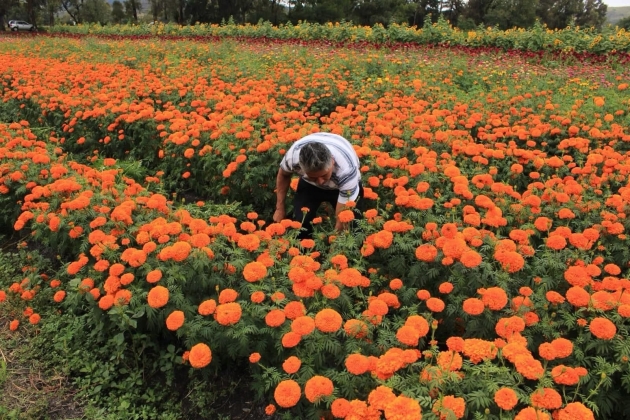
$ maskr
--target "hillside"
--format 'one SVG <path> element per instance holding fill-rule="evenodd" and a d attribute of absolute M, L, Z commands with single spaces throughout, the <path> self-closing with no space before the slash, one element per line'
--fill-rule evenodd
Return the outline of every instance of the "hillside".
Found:
<path fill-rule="evenodd" d="M 625 17 L 630 16 L 630 6 L 626 6 L 622 7 L 608 7 L 607 12 L 607 22 L 614 24 Z"/>

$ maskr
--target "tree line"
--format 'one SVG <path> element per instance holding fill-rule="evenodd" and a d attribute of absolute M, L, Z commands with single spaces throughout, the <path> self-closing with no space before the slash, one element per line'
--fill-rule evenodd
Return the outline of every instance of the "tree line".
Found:
<path fill-rule="evenodd" d="M 234 22 L 242 24 L 268 21 L 276 25 L 289 22 L 295 24 L 301 21 L 317 23 L 348 21 L 358 25 L 372 26 L 376 24 L 388 25 L 394 23 L 420 27 L 428 15 L 434 22 L 441 16 L 448 20 L 451 24 L 464 30 L 473 29 L 479 25 L 496 27 L 500 29 L 530 28 L 538 19 L 552 29 L 560 29 L 570 26 L 602 28 L 606 20 L 607 5 L 601 0 L 373 0 L 115 0 L 110 3 L 106 0 L 0 0 L 0 22 L 10 19 L 23 19 L 39 25 L 51 25 L 57 23 L 135 23 L 152 21 L 173 22 L 181 24 Z"/>

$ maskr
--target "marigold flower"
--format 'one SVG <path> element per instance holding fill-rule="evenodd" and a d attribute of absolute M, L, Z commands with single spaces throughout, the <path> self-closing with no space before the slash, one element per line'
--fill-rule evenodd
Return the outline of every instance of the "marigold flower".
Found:
<path fill-rule="evenodd" d="M 270 404 L 265 407 L 265 414 L 269 416 L 272 416 L 276 411 L 276 407 L 274 404 Z"/>
<path fill-rule="evenodd" d="M 231 303 L 221 304 L 217 306 L 215 311 L 214 316 L 218 323 L 224 326 L 232 325 L 236 323 L 240 320 L 242 313 L 242 309 L 239 303 L 232 302 Z"/>
<path fill-rule="evenodd" d="M 483 301 L 477 298 L 469 298 L 464 301 L 462 307 L 467 314 L 475 316 L 480 314 L 484 312 L 485 306 Z"/>
<path fill-rule="evenodd" d="M 41 316 L 39 314 L 35 313 L 34 313 L 29 316 L 29 323 L 33 325 L 37 325 L 40 321 L 41 320 Z"/>
<path fill-rule="evenodd" d="M 417 400 L 402 395 L 398 395 L 393 401 L 386 405 L 384 412 L 385 418 L 388 420 L 392 420 L 421 419 L 422 417 L 421 408 Z M 372 417 L 364 417 L 368 419 Z"/>
<path fill-rule="evenodd" d="M 214 314 L 217 305 L 215 300 L 213 299 L 203 301 L 199 306 L 198 309 L 198 313 L 201 315 L 206 316 Z"/>
<path fill-rule="evenodd" d="M 284 371 L 288 374 L 293 374 L 297 372 L 300 368 L 301 366 L 301 360 L 295 356 L 291 356 L 285 360 L 282 365 Z"/>
<path fill-rule="evenodd" d="M 250 298 L 253 303 L 261 303 L 264 301 L 265 297 L 265 296 L 264 292 L 260 291 L 254 291 L 250 297 Z"/>
<path fill-rule="evenodd" d="M 579 381 L 579 376 L 575 369 L 567 366 L 559 365 L 552 368 L 551 372 L 551 376 L 554 381 L 558 384 L 571 386 L 577 384 Z"/>
<path fill-rule="evenodd" d="M 514 420 L 551 420 L 550 416 L 546 412 L 539 410 L 534 409 L 536 408 L 531 407 L 527 407 L 519 412 L 514 418 Z"/>
<path fill-rule="evenodd" d="M 286 319 L 286 316 L 283 310 L 277 309 L 272 309 L 265 317 L 265 322 L 268 326 L 273 328 L 278 327 L 284 323 Z"/>
<path fill-rule="evenodd" d="M 306 397 L 311 403 L 315 403 L 319 401 L 322 397 L 326 397 L 332 395 L 334 388 L 333 382 L 329 378 L 317 375 L 312 377 L 306 382 L 305 386 L 304 393 Z"/>
<path fill-rule="evenodd" d="M 567 300 L 574 306 L 578 307 L 587 306 L 590 300 L 590 295 L 587 291 L 583 289 L 583 287 L 577 284 L 567 290 L 566 295 Z M 574 281 L 577 283 L 583 283 L 576 280 Z M 566 272 L 565 275 L 566 278 Z"/>
<path fill-rule="evenodd" d="M 261 358 L 261 357 L 260 353 L 256 352 L 250 354 L 249 359 L 250 363 L 252 363 L 254 364 L 259 362 Z"/>
<path fill-rule="evenodd" d="M 331 412 L 334 417 L 339 418 L 345 419 L 350 413 L 352 409 L 352 407 L 349 401 L 343 398 L 336 398 L 331 405 Z"/>
<path fill-rule="evenodd" d="M 616 335 L 617 329 L 613 322 L 606 318 L 600 317 L 596 317 L 590 322 L 589 329 L 592 334 L 596 337 L 603 340 L 611 340 Z"/>
<path fill-rule="evenodd" d="M 274 398 L 277 404 L 281 407 L 286 408 L 290 408 L 296 405 L 301 397 L 301 389 L 298 383 L 294 380 L 288 379 L 280 382 L 277 386 L 274 392 Z"/>
<path fill-rule="evenodd" d="M 178 330 L 184 323 L 185 319 L 184 313 L 181 311 L 177 310 L 170 313 L 166 320 L 166 325 L 169 330 L 174 331 Z"/>
<path fill-rule="evenodd" d="M 441 299 L 433 297 L 428 299 L 427 298 L 426 304 L 428 309 L 433 312 L 438 312 L 438 313 L 443 311 L 445 307 L 445 304 Z"/>
<path fill-rule="evenodd" d="M 344 325 L 344 330 L 347 335 L 351 337 L 358 338 L 362 338 L 366 336 L 368 332 L 367 324 L 362 321 L 355 319 L 351 319 L 346 321 Z"/>
<path fill-rule="evenodd" d="M 343 321 L 341 315 L 333 309 L 327 308 L 318 312 L 315 316 L 315 324 L 316 328 L 322 332 L 327 333 L 332 333 L 338 331 L 341 326 Z"/>
<path fill-rule="evenodd" d="M 429 331 L 429 325 L 426 319 L 419 315 L 410 315 L 406 320 L 404 325 L 409 326 L 415 329 L 419 334 L 421 338 L 427 335 Z"/>
<path fill-rule="evenodd" d="M 562 405 L 562 398 L 560 394 L 555 390 L 551 388 L 542 388 L 533 392 L 530 398 L 532 406 L 536 408 L 541 408 L 549 410 L 560 408 Z"/>
<path fill-rule="evenodd" d="M 284 310 L 285 315 L 287 319 L 293 320 L 297 318 L 306 314 L 306 309 L 302 302 L 298 301 L 291 301 L 286 304 Z"/>
<path fill-rule="evenodd" d="M 491 287 L 486 289 L 484 288 L 478 289 L 477 292 L 482 295 L 481 299 L 485 306 L 492 310 L 500 310 L 506 306 L 508 299 L 506 292 L 502 289 L 498 287 Z"/>
<path fill-rule="evenodd" d="M 370 407 L 372 407 L 378 410 L 383 411 L 389 404 L 395 400 L 396 396 L 392 390 L 392 389 L 386 386 L 381 385 L 376 388 L 369 393 L 367 401 Z"/>
<path fill-rule="evenodd" d="M 306 316 L 302 316 L 293 320 L 291 324 L 291 330 L 294 332 L 303 336 L 310 334 L 315 328 L 315 322 L 312 317 Z"/>
<path fill-rule="evenodd" d="M 148 304 L 153 308 L 160 308 L 164 306 L 168 303 L 169 297 L 169 290 L 165 287 L 159 285 L 152 288 L 149 292 L 147 296 Z"/>
<path fill-rule="evenodd" d="M 558 292 L 552 291 L 548 291 L 545 296 L 548 301 L 553 304 L 560 304 L 564 302 L 565 302 L 565 298 L 560 294 Z"/>
<path fill-rule="evenodd" d="M 19 326 L 20 322 L 19 320 L 12 320 L 10 323 L 9 327 L 10 331 L 16 331 Z"/>
<path fill-rule="evenodd" d="M 403 326 L 397 330 L 396 337 L 400 342 L 408 346 L 414 347 L 418 346 L 420 336 L 420 332 L 416 328 L 409 326 Z"/>
<path fill-rule="evenodd" d="M 463 354 L 470 359 L 470 360 L 474 365 L 486 359 L 493 359 L 496 355 L 498 350 L 493 342 L 487 341 L 480 339 L 465 339 L 464 341 Z"/>
<path fill-rule="evenodd" d="M 452 283 L 448 282 L 444 282 L 440 284 L 438 288 L 439 292 L 443 294 L 448 294 L 452 292 L 454 287 Z"/>
<path fill-rule="evenodd" d="M 394 279 L 393 279 L 389 282 L 389 286 L 391 290 L 398 290 L 402 288 L 403 284 L 402 280 L 397 278 Z"/>
<path fill-rule="evenodd" d="M 202 343 L 198 343 L 192 347 L 189 353 L 188 358 L 189 362 L 193 368 L 202 368 L 208 365 L 211 361 L 212 357 L 212 353 L 210 348 L 206 344 Z"/>
<path fill-rule="evenodd" d="M 516 405 L 518 403 L 518 399 L 516 394 L 514 390 L 510 388 L 501 388 L 495 393 L 494 398 L 495 403 L 502 409 L 508 411 L 512 410 Z"/>
<path fill-rule="evenodd" d="M 432 262 L 436 259 L 438 252 L 436 247 L 432 245 L 428 244 L 423 244 L 416 248 L 415 255 L 418 260 L 426 262 Z"/>
<path fill-rule="evenodd" d="M 461 337 L 449 337 L 446 341 L 447 348 L 452 351 L 461 352 L 463 351 L 464 345 L 465 343 L 463 338 Z M 428 327 L 427 330 L 428 332 Z"/>
<path fill-rule="evenodd" d="M 243 277 L 250 283 L 261 280 L 267 276 L 267 267 L 263 263 L 256 261 L 248 262 L 243 269 Z"/>
<path fill-rule="evenodd" d="M 594 420 L 595 418 L 593 412 L 588 408 L 579 402 L 568 403 L 563 409 L 557 411 L 554 417 L 555 420 Z"/>
<path fill-rule="evenodd" d="M 461 369 L 463 361 L 462 357 L 456 352 L 451 350 L 449 351 L 443 351 L 439 353 L 436 360 L 438 365 L 442 369 L 446 371 L 456 371 Z"/>
<path fill-rule="evenodd" d="M 465 402 L 463 398 L 459 397 L 455 397 L 451 395 L 447 395 L 441 399 L 436 401 L 432 407 L 432 411 L 437 414 L 438 414 L 441 420 L 445 420 L 454 417 L 458 419 L 462 418 L 464 416 L 465 408 Z"/>
<path fill-rule="evenodd" d="M 53 297 L 54 302 L 55 302 L 59 303 L 63 301 L 66 295 L 66 292 L 62 290 L 60 290 L 55 293 Z"/>
<path fill-rule="evenodd" d="M 221 304 L 233 302 L 237 299 L 239 293 L 234 290 L 235 289 L 231 289 L 227 288 L 229 289 L 222 289 L 220 293 L 218 299 L 219 303 Z"/>
<path fill-rule="evenodd" d="M 286 348 L 290 348 L 294 347 L 301 342 L 301 335 L 298 334 L 292 331 L 290 331 L 283 335 L 283 336 L 281 340 L 281 344 Z"/>
<path fill-rule="evenodd" d="M 371 314 L 383 316 L 387 314 L 389 309 L 387 304 L 382 300 L 378 299 L 373 299 L 369 302 L 368 306 L 368 310 Z"/>

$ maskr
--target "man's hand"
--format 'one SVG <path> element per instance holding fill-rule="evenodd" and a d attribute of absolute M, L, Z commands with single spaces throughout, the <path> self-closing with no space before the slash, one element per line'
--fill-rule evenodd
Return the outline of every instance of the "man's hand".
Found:
<path fill-rule="evenodd" d="M 340 221 L 337 219 L 336 221 L 335 230 L 341 232 L 347 229 L 347 223 L 344 223 Z"/>
<path fill-rule="evenodd" d="M 285 219 L 286 213 L 284 208 L 277 208 L 273 216 L 273 221 L 277 223 L 281 222 L 281 220 Z"/>

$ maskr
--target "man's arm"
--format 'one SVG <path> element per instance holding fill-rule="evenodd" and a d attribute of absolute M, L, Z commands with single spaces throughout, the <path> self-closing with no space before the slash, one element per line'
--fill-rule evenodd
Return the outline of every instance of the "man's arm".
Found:
<path fill-rule="evenodd" d="M 276 181 L 276 197 L 277 195 L 275 214 L 274 212 L 273 218 L 274 222 L 279 222 L 284 219 L 286 215 L 285 206 L 285 201 L 290 184 L 291 180 L 291 173 L 285 171 L 281 168 L 279 168 Z"/>

